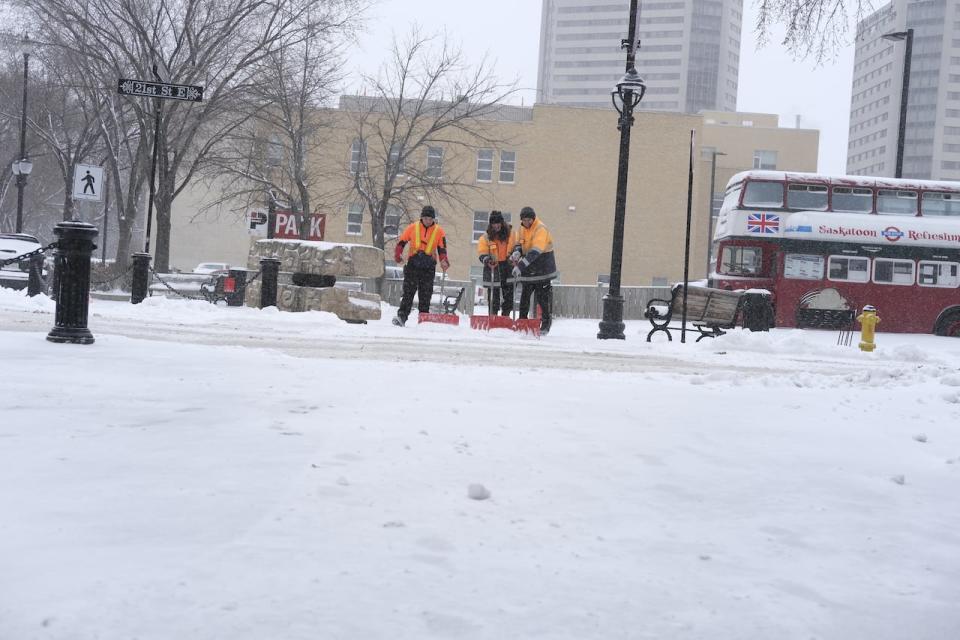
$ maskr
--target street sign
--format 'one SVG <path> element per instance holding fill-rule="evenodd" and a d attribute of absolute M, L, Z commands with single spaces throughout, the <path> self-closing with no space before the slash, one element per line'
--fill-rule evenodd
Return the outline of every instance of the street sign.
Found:
<path fill-rule="evenodd" d="M 118 90 L 119 94 L 148 97 L 199 102 L 203 100 L 203 86 L 181 85 L 120 78 L 118 82 Z"/>
<path fill-rule="evenodd" d="M 248 234 L 255 237 L 266 238 L 268 234 L 268 229 L 267 224 L 268 220 L 268 216 L 267 212 L 254 210 L 248 212 Z"/>
<path fill-rule="evenodd" d="M 103 173 L 103 167 L 94 165 L 76 164 L 73 182 L 73 198 L 83 200 L 102 201 Z"/>

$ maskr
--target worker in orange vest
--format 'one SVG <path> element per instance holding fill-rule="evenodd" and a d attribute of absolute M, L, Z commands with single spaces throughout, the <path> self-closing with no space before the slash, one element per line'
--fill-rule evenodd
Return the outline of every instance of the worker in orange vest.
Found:
<path fill-rule="evenodd" d="M 511 266 L 508 260 L 512 247 L 511 242 L 512 228 L 505 221 L 501 211 L 493 210 L 490 214 L 486 232 L 478 240 L 477 249 L 480 261 L 483 265 L 483 285 L 488 288 L 491 315 L 496 315 L 501 311 L 503 316 L 509 316 L 513 307 L 514 285 L 510 278 Z"/>
<path fill-rule="evenodd" d="M 510 258 L 514 267 L 511 273 L 514 281 L 523 283 L 518 311 L 520 319 L 527 319 L 533 293 L 542 313 L 540 331 L 543 336 L 549 332 L 552 322 L 552 280 L 558 276 L 554 253 L 553 240 L 549 231 L 537 217 L 533 208 L 525 205 L 520 212 L 521 226 L 513 233 L 514 250 Z"/>
<path fill-rule="evenodd" d="M 438 258 L 441 271 L 446 272 L 449 267 L 445 232 L 436 221 L 436 213 L 434 207 L 427 205 L 422 208 L 420 220 L 409 225 L 398 238 L 395 250 L 395 260 L 397 264 L 404 264 L 403 250 L 406 245 L 410 246 L 406 263 L 403 270 L 404 276 L 401 302 L 397 315 L 393 320 L 393 325 L 404 326 L 412 308 L 414 294 L 418 295 L 418 310 L 422 313 L 429 312 Z"/>

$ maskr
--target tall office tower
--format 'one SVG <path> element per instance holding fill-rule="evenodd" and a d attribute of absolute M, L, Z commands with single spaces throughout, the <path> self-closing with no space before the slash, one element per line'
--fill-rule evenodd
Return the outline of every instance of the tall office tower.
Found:
<path fill-rule="evenodd" d="M 896 40 L 882 37 L 913 29 L 913 35 L 902 173 L 905 178 L 960 180 L 960 4 L 945 0 L 893 0 L 858 24 L 850 112 L 847 172 L 856 175 L 895 176 L 903 74 L 907 46 L 905 39 Z"/>
<path fill-rule="evenodd" d="M 646 96 L 637 108 L 692 113 L 704 110 L 736 111 L 743 0 L 640 0 L 637 33 L 641 45 L 636 58 L 637 69 L 647 86 Z M 538 79 L 538 101 L 575 106 L 611 107 L 610 93 L 625 72 L 625 52 L 620 49 L 620 41 L 628 36 L 629 0 L 543 0 Z"/>

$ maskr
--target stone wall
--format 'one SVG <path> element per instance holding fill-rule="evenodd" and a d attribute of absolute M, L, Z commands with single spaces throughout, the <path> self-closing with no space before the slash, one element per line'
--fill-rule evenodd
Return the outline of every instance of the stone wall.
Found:
<path fill-rule="evenodd" d="M 336 277 L 377 278 L 384 274 L 384 252 L 372 246 L 295 240 L 261 240 L 252 245 L 248 258 L 248 269 L 259 270 L 261 257 L 274 257 L 281 260 L 280 271 L 285 274 L 277 288 L 277 305 L 279 310 L 297 312 L 312 310 L 331 312 L 349 323 L 381 319 L 380 295 L 350 290 L 333 286 Z M 258 307 L 260 303 L 261 283 L 259 279 L 246 287 L 246 306 Z M 290 281 L 323 283 L 328 286 L 298 286 Z"/>

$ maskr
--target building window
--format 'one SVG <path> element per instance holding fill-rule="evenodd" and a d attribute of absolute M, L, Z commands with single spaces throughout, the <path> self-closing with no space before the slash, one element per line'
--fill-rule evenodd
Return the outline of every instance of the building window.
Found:
<path fill-rule="evenodd" d="M 389 162 L 391 166 L 396 168 L 396 175 L 404 175 L 404 163 L 401 156 L 402 148 L 399 143 L 393 143 L 389 153 Z"/>
<path fill-rule="evenodd" d="M 869 279 L 869 259 L 860 257 L 830 256 L 829 260 L 828 275 L 828 280 L 835 281 L 845 281 L 866 283 Z"/>
<path fill-rule="evenodd" d="M 399 234 L 399 228 L 401 221 L 403 211 L 400 207 L 391 204 L 387 206 L 385 213 L 384 228 L 384 234 L 386 238 L 396 238 Z"/>
<path fill-rule="evenodd" d="M 367 149 L 366 142 L 359 139 L 354 139 L 351 148 L 350 169 L 351 175 L 366 174 L 367 170 Z"/>
<path fill-rule="evenodd" d="M 919 261 L 918 285 L 923 286 L 949 288 L 955 288 L 960 286 L 960 264 L 953 262 Z"/>
<path fill-rule="evenodd" d="M 881 283 L 899 285 L 914 285 L 914 271 L 915 265 L 912 260 L 899 260 L 878 258 L 874 260 L 874 267 L 873 280 L 877 283 Z"/>
<path fill-rule="evenodd" d="M 364 206 L 360 203 L 351 203 L 348 208 L 346 235 L 357 236 L 362 234 L 362 222 Z"/>
<path fill-rule="evenodd" d="M 516 156 L 516 151 L 501 151 L 500 154 L 499 177 L 499 182 L 504 183 L 515 183 Z"/>
<path fill-rule="evenodd" d="M 427 158 L 427 167 L 426 174 L 427 178 L 438 180 L 442 178 L 443 154 L 443 149 L 440 147 L 428 147 Z"/>
<path fill-rule="evenodd" d="M 763 170 L 775 170 L 777 162 L 777 152 L 769 150 L 755 150 L 753 157 L 753 168 Z"/>
<path fill-rule="evenodd" d="M 486 211 L 474 210 L 473 227 L 473 233 L 472 242 L 477 243 L 480 237 L 485 233 L 488 226 L 490 212 Z M 502 212 L 505 221 L 508 226 L 511 222 L 512 214 L 509 212 Z"/>
<path fill-rule="evenodd" d="M 492 182 L 492 177 L 494 149 L 479 149 L 477 153 L 477 165 L 476 180 L 479 182 Z"/>

